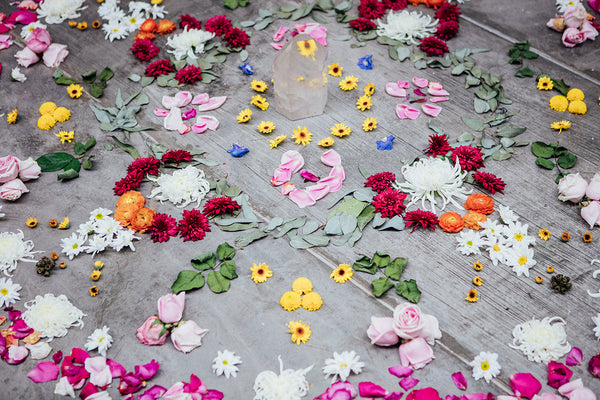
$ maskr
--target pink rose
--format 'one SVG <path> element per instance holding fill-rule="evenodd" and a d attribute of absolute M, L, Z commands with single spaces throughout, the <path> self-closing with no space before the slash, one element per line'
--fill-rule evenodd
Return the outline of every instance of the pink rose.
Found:
<path fill-rule="evenodd" d="M 572 47 L 585 41 L 585 35 L 576 28 L 567 28 L 563 33 L 562 40 L 563 44 L 567 47 Z"/>
<path fill-rule="evenodd" d="M 163 324 L 158 321 L 158 316 L 154 315 L 147 319 L 141 327 L 137 329 L 136 335 L 142 344 L 151 345 L 161 345 L 165 343 L 168 333 L 168 331 L 161 335 L 161 332 L 163 328 Z"/>
<path fill-rule="evenodd" d="M 37 179 L 41 173 L 41 169 L 37 162 L 30 157 L 26 160 L 23 161 L 19 160 L 18 166 L 19 170 L 18 174 L 19 178 L 23 181 L 27 181 L 33 179 Z"/>
<path fill-rule="evenodd" d="M 1 199 L 13 201 L 19 199 L 23 193 L 29 192 L 29 191 L 21 180 L 17 178 L 10 181 L 1 186 L 0 187 L 0 197 Z"/>
<path fill-rule="evenodd" d="M 394 345 L 399 342 L 399 337 L 395 332 L 393 328 L 394 319 L 390 317 L 371 317 L 371 324 L 368 329 L 367 332 L 368 337 L 371 339 L 371 344 L 375 344 L 381 346 L 390 346 Z"/>
<path fill-rule="evenodd" d="M 159 298 L 158 303 L 158 317 L 162 322 L 166 324 L 171 323 L 175 323 L 181 320 L 185 304 L 185 292 L 182 292 L 177 295 L 171 294 L 165 295 Z"/>
<path fill-rule="evenodd" d="M 585 195 L 591 199 L 594 200 L 600 200 L 600 173 L 596 173 L 591 180 L 587 186 Z"/>
<path fill-rule="evenodd" d="M 40 53 L 45 51 L 49 46 L 52 41 L 50 35 L 45 28 L 35 28 L 30 34 L 27 40 L 27 47 L 36 53 Z"/>
<path fill-rule="evenodd" d="M 62 61 L 66 58 L 69 53 L 66 45 L 56 43 L 52 43 L 46 50 L 43 55 L 43 59 L 44 63 L 47 67 L 55 68 L 59 66 Z"/>
<path fill-rule="evenodd" d="M 0 157 L 0 183 L 5 183 L 14 179 L 17 178 L 19 170 L 19 164 L 20 160 L 17 158 L 9 155 L 10 156 Z"/>
<path fill-rule="evenodd" d="M 402 366 L 410 367 L 414 369 L 419 369 L 424 367 L 434 359 L 433 350 L 423 338 L 419 337 L 401 345 L 400 344 L 399 351 L 400 360 Z"/>
<path fill-rule="evenodd" d="M 208 333 L 208 330 L 200 328 L 194 321 L 189 320 L 185 321 L 171 332 L 171 339 L 176 349 L 182 352 L 186 353 L 190 352 L 201 345 L 202 338 Z"/>
<path fill-rule="evenodd" d="M 547 385 L 556 389 L 568 382 L 573 374 L 573 372 L 565 365 L 561 363 L 553 361 L 548 362 L 548 380 Z"/>
<path fill-rule="evenodd" d="M 400 338 L 407 339 L 424 338 L 428 343 L 433 344 L 435 339 L 441 339 L 441 332 L 439 328 L 438 320 L 434 316 L 426 314 L 422 314 L 418 306 L 406 303 L 397 305 L 394 311 L 393 318 L 394 319 L 393 328 L 396 333 Z"/>
<path fill-rule="evenodd" d="M 37 54 L 27 47 L 25 47 L 25 48 L 15 53 L 15 57 L 17 58 L 17 63 L 22 66 L 27 68 L 29 66 L 38 62 L 40 59 Z"/>
<path fill-rule="evenodd" d="M 580 210 L 582 218 L 590 225 L 591 230 L 595 224 L 600 225 L 600 202 L 595 200 Z"/>
<path fill-rule="evenodd" d="M 574 203 L 578 203 L 582 199 L 585 194 L 587 186 L 587 181 L 578 173 L 574 174 L 569 174 L 564 177 L 559 181 L 558 186 L 559 196 L 558 194 L 558 199 L 562 201 L 570 201 Z"/>
<path fill-rule="evenodd" d="M 580 28 L 580 33 L 584 36 L 584 40 L 594 40 L 598 36 L 598 32 L 591 22 L 587 20 L 584 20 Z"/>
<path fill-rule="evenodd" d="M 579 28 L 587 16 L 587 13 L 584 6 L 580 3 L 575 4 L 567 6 L 563 15 L 565 25 L 569 28 Z"/>

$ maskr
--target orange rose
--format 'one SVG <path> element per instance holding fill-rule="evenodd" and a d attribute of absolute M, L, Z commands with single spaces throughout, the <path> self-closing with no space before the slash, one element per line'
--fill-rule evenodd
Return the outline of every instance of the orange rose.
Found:
<path fill-rule="evenodd" d="M 151 33 L 155 31 L 157 27 L 157 26 L 156 22 L 152 19 L 146 19 L 142 24 L 139 29 L 142 32 L 147 33 Z"/>
<path fill-rule="evenodd" d="M 146 198 L 145 200 L 144 196 L 140 192 L 131 190 L 122 194 L 116 204 L 117 208 L 121 208 L 127 206 L 133 206 L 137 209 L 144 207 Z"/>
<path fill-rule="evenodd" d="M 460 232 L 463 229 L 464 223 L 460 214 L 453 212 L 448 212 L 441 215 L 439 220 L 439 224 L 442 229 L 447 232 L 452 233 Z"/>
<path fill-rule="evenodd" d="M 132 229 L 141 233 L 145 233 L 150 227 L 156 214 L 156 211 L 148 208 L 144 207 L 137 210 L 137 211 L 130 220 L 131 228 Z"/>
<path fill-rule="evenodd" d="M 482 229 L 478 222 L 483 222 L 487 221 L 487 216 L 484 214 L 476 212 L 470 211 L 464 216 L 462 218 L 465 227 L 470 229 L 477 230 Z"/>
<path fill-rule="evenodd" d="M 494 210 L 494 200 L 490 196 L 480 193 L 475 193 L 470 195 L 465 202 L 464 207 L 465 209 L 484 214 L 491 214 Z"/>
<path fill-rule="evenodd" d="M 134 205 L 124 205 L 126 206 L 117 207 L 116 212 L 115 210 L 114 218 L 118 221 L 124 226 L 131 226 L 131 220 L 137 212 L 142 207 L 138 207 Z"/>
<path fill-rule="evenodd" d="M 169 20 L 160 20 L 157 25 L 156 30 L 157 33 L 161 35 L 173 32 L 176 28 L 177 27 L 175 23 Z"/>

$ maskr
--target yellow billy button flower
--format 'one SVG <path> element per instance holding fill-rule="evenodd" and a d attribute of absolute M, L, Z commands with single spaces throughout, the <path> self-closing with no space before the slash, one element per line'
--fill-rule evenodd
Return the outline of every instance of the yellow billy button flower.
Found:
<path fill-rule="evenodd" d="M 101 26 L 101 22 L 98 20 L 96 20 L 92 22 L 92 27 L 95 29 L 99 29 Z"/>
<path fill-rule="evenodd" d="M 571 101 L 575 101 L 580 100 L 578 101 L 583 101 L 585 97 L 583 91 L 577 88 L 573 88 L 568 91 L 566 96 L 567 100 Z"/>
<path fill-rule="evenodd" d="M 313 288 L 312 282 L 307 278 L 303 277 L 300 277 L 295 280 L 292 285 L 292 290 L 300 295 L 303 295 L 311 292 Z"/>
<path fill-rule="evenodd" d="M 587 110 L 587 107 L 585 103 L 581 100 L 574 100 L 569 103 L 568 107 L 568 111 L 573 114 L 578 114 L 582 115 L 586 114 Z"/>
<path fill-rule="evenodd" d="M 26 221 L 26 225 L 31 228 L 33 228 L 37 226 L 37 219 L 35 218 L 28 218 Z"/>
<path fill-rule="evenodd" d="M 280 299 L 280 305 L 287 311 L 293 311 L 300 307 L 302 302 L 300 294 L 296 292 L 292 291 L 288 291 L 283 294 Z"/>
<path fill-rule="evenodd" d="M 77 22 L 72 20 L 70 20 L 69 22 L 68 20 L 68 25 L 71 27 L 75 27 L 77 26 Z"/>
<path fill-rule="evenodd" d="M 254 267 L 250 268 L 252 272 L 252 278 L 255 283 L 260 283 L 264 282 L 269 278 L 271 277 L 273 273 L 270 269 L 268 265 L 264 263 L 259 264 L 253 263 L 253 266 Z"/>
<path fill-rule="evenodd" d="M 288 325 L 288 332 L 292 334 L 291 340 L 297 344 L 304 343 L 309 340 L 312 333 L 309 325 L 301 322 L 302 321 L 290 321 Z"/>
<path fill-rule="evenodd" d="M 556 111 L 563 112 L 567 110 L 569 103 L 569 102 L 566 97 L 559 95 L 555 95 L 557 96 L 554 96 L 550 99 L 549 104 L 550 108 Z"/>
<path fill-rule="evenodd" d="M 540 276 L 536 276 L 535 280 L 537 284 L 539 284 L 543 283 L 543 278 Z"/>
<path fill-rule="evenodd" d="M 310 143 L 312 139 L 312 133 L 305 127 L 300 128 L 300 126 L 299 125 L 297 129 L 293 129 L 293 133 L 292 137 L 295 141 L 296 144 L 304 146 Z"/>
<path fill-rule="evenodd" d="M 40 106 L 39 111 L 41 115 L 47 114 L 51 114 L 56 110 L 57 106 L 55 103 L 51 102 L 45 102 Z"/>
<path fill-rule="evenodd" d="M 55 118 L 54 118 L 52 114 L 44 114 L 39 117 L 39 118 L 37 122 L 37 125 L 39 129 L 44 130 L 48 130 L 52 128 L 56 123 L 57 122 Z"/>
<path fill-rule="evenodd" d="M 341 89 L 345 91 L 349 91 L 357 88 L 358 77 L 357 79 L 354 75 L 349 75 L 351 76 L 344 77 L 342 81 L 338 82 Z"/>
<path fill-rule="evenodd" d="M 80 31 L 86 30 L 88 26 L 87 27 L 87 22 L 83 21 L 79 23 L 78 23 L 76 27 L 78 28 L 76 29 L 82 30 Z"/>
<path fill-rule="evenodd" d="M 56 228 L 58 225 L 58 221 L 55 219 L 51 219 L 48 223 L 48 225 L 52 228 Z"/>
<path fill-rule="evenodd" d="M 236 118 L 239 124 L 240 123 L 244 123 L 250 120 L 252 115 L 252 111 L 248 108 L 241 110 L 239 114 Z"/>
<path fill-rule="evenodd" d="M 538 90 L 551 90 L 553 87 L 553 82 L 549 77 L 545 76 L 543 76 L 538 80 L 537 87 Z"/>
<path fill-rule="evenodd" d="M 332 271 L 331 275 L 330 273 L 330 278 L 333 278 L 335 282 L 340 283 L 344 283 L 352 278 L 353 274 L 353 270 L 351 266 L 348 264 L 339 264 L 338 268 Z"/>
<path fill-rule="evenodd" d="M 553 274 L 555 270 L 553 266 L 548 266 L 546 271 L 551 274 L 552 272 Z"/>
<path fill-rule="evenodd" d="M 18 113 L 17 109 L 13 109 L 12 111 L 7 114 L 7 123 L 10 124 L 15 124 L 18 118 Z"/>
<path fill-rule="evenodd" d="M 57 107 L 52 113 L 52 115 L 57 122 L 62 122 L 66 121 L 71 117 L 71 113 L 67 108 L 63 107 Z"/>
<path fill-rule="evenodd" d="M 55 261 L 57 260 L 59 256 L 58 255 L 56 252 L 52 252 L 50 255 L 50 258 Z"/>
<path fill-rule="evenodd" d="M 542 240 L 547 241 L 548 241 L 551 235 L 551 232 L 546 229 L 540 229 L 539 232 L 539 236 Z"/>
<path fill-rule="evenodd" d="M 77 84 L 72 84 L 67 87 L 67 91 L 70 97 L 73 98 L 78 98 L 82 96 L 83 90 L 82 86 L 81 86 Z"/>
<path fill-rule="evenodd" d="M 59 266 L 61 269 L 65 269 L 67 266 L 66 262 L 61 262 L 59 265 Z"/>
<path fill-rule="evenodd" d="M 318 144 L 319 146 L 324 147 L 329 147 L 334 144 L 334 139 L 331 137 L 327 137 L 322 139 L 318 142 Z"/>
<path fill-rule="evenodd" d="M 468 292 L 468 293 L 467 297 L 465 299 L 468 301 L 473 303 L 477 301 L 478 299 L 478 293 L 477 289 L 473 288 Z"/>
<path fill-rule="evenodd" d="M 261 93 L 266 91 L 268 88 L 267 84 L 264 81 L 254 80 L 251 83 L 251 88 L 256 91 Z"/>
<path fill-rule="evenodd" d="M 349 127 L 342 123 L 336 123 L 331 129 L 331 134 L 338 137 L 343 137 L 348 135 L 351 133 L 351 129 Z"/>
<path fill-rule="evenodd" d="M 362 111 L 364 111 L 370 109 L 372 102 L 371 97 L 367 95 L 362 95 L 358 100 L 356 104 L 358 109 Z"/>
<path fill-rule="evenodd" d="M 97 270 L 95 270 L 91 273 L 90 278 L 94 281 L 96 281 L 100 279 L 101 275 L 101 271 Z"/>
<path fill-rule="evenodd" d="M 260 133 L 264 133 L 266 134 L 270 133 L 275 129 L 275 125 L 270 121 L 261 121 L 261 122 L 258 126 L 258 130 Z"/>
<path fill-rule="evenodd" d="M 377 128 L 377 119 L 375 118 L 368 118 L 366 119 L 365 119 L 362 126 L 364 131 L 367 132 L 371 131 Z"/>
<path fill-rule="evenodd" d="M 332 76 L 338 77 L 342 76 L 342 73 L 343 67 L 339 66 L 339 64 L 337 63 L 332 63 L 332 64 L 328 66 L 328 74 Z"/>
<path fill-rule="evenodd" d="M 314 292 L 310 292 L 302 297 L 301 303 L 303 308 L 309 311 L 315 311 L 321 308 L 323 302 L 321 297 L 318 293 Z"/>

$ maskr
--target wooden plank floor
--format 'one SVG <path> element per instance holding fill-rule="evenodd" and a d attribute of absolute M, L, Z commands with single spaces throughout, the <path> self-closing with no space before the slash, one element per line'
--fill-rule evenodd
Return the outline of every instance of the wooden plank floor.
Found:
<path fill-rule="evenodd" d="M 289 246 L 288 239 L 267 238 L 239 250 L 235 259 L 240 277 L 232 282 L 230 291 L 216 296 L 206 288 L 187 294 L 184 317 L 210 330 L 201 347 L 186 355 L 176 351 L 170 343 L 150 348 L 139 343 L 134 332 L 155 310 L 157 298 L 167 293 L 179 270 L 190 268 L 188 260 L 238 236 L 214 228 L 204 241 L 183 243 L 179 238 L 155 245 L 146 234 L 136 245 L 136 251 L 105 252 L 94 258 L 82 254 L 48 279 L 37 276 L 31 264 L 20 262 L 12 280 L 23 286 L 16 308 L 22 310 L 24 302 L 44 293 L 64 294 L 87 315 L 84 329 L 70 329 L 68 336 L 50 342 L 53 348 L 68 353 L 72 347 L 82 347 L 93 329 L 108 325 L 115 341 L 107 356 L 123 363 L 126 368 L 156 359 L 162 367 L 151 383 L 167 387 L 195 372 L 208 386 L 225 392 L 225 398 L 250 398 L 255 377 L 262 370 L 279 371 L 277 357 L 281 355 L 285 368 L 301 369 L 314 364 L 306 379 L 312 384 L 307 399 L 322 393 L 330 382 L 320 373 L 325 360 L 337 352 L 354 349 L 366 365 L 360 376 L 350 375 L 350 382 L 373 381 L 391 391 L 398 389 L 398 379 L 388 374 L 387 367 L 399 364 L 397 348 L 372 347 L 365 333 L 372 315 L 387 316 L 402 299 L 391 292 L 376 300 L 370 292 L 370 277 L 356 272 L 351 282 L 340 286 L 328 277 L 334 267 L 377 251 L 410 259 L 402 279 L 416 279 L 423 294 L 418 306 L 439 319 L 443 337 L 434 345 L 435 361 L 415 373 L 420 387 L 433 386 L 442 394 L 460 394 L 452 382 L 451 373 L 463 371 L 471 392 L 509 393 L 508 382 L 512 373 L 529 372 L 545 383 L 548 367 L 528 361 L 522 353 L 510 347 L 513 327 L 528 320 L 557 316 L 565 319 L 569 343 L 582 349 L 585 362 L 600 350 L 591 318 L 600 312 L 600 300 L 589 297 L 586 290 L 598 290 L 600 283 L 592 278 L 591 259 L 599 258 L 597 229 L 589 230 L 576 207 L 557 201 L 556 172 L 539 169 L 529 147 L 519 147 L 509 161 L 486 161 L 486 169 L 506 181 L 506 193 L 493 196 L 497 204 L 511 207 L 529 227 L 530 236 L 545 228 L 553 232 L 550 241 L 535 241 L 536 264 L 529 277 L 518 277 L 506 267 L 494 267 L 485 255 L 478 258 L 485 264 L 479 302 L 470 305 L 464 299 L 472 285 L 474 257 L 458 253 L 454 236 L 440 231 L 378 231 L 369 226 L 354 247 L 332 246 L 299 251 Z M 323 115 L 292 122 L 275 111 L 272 88 L 265 94 L 272 106 L 265 112 L 256 109 L 249 124 L 238 124 L 234 116 L 250 105 L 252 78 L 270 82 L 275 51 L 268 44 L 279 26 L 293 27 L 293 21 L 279 20 L 263 31 L 248 30 L 252 35 L 248 53 L 256 74 L 247 77 L 240 72 L 238 54 L 231 54 L 225 64 L 214 67 L 221 79 L 210 84 L 197 83 L 185 89 L 198 93 L 229 97 L 223 107 L 210 113 L 221 121 L 217 132 L 181 135 L 166 131 L 152 111 L 165 95 L 173 95 L 177 90 L 150 85 L 142 90 L 151 101 L 138 115 L 139 125 L 157 128 L 131 136 L 130 143 L 147 156 L 146 137 L 170 148 L 201 149 L 220 165 L 202 168 L 212 180 L 224 177 L 248 194 L 253 209 L 264 220 L 304 216 L 325 224 L 333 193 L 312 207 L 301 210 L 270 184 L 270 177 L 285 150 L 300 150 L 308 169 L 322 175 L 329 171 L 319 160 L 323 150 L 316 145 L 334 123 L 344 122 L 352 128 L 351 136 L 337 140 L 332 148 L 340 154 L 347 175 L 342 190 L 362 187 L 364 180 L 357 165 L 372 173 L 390 171 L 399 177 L 403 159 L 421 155 L 430 134 L 427 117 L 400 121 L 393 112 L 397 101 L 384 93 L 384 83 L 421 77 L 441 82 L 451 95 L 441 114 L 431 121 L 455 140 L 466 128 L 459 117 L 478 117 L 473 108 L 473 89 L 465 89 L 464 79 L 438 69 L 416 70 L 411 63 L 390 60 L 387 47 L 372 41 L 362 48 L 350 48 L 351 41 L 335 41 L 348 30 L 334 21 L 328 24 L 328 62 L 339 62 L 345 73 L 359 77 L 359 91 L 368 81 L 377 85 L 371 110 L 362 113 L 356 109 L 357 91 L 343 92 L 337 86 L 338 78 L 329 77 L 327 106 Z M 26 83 L 10 82 L 10 70 L 17 65 L 13 54 L 24 45 L 15 28 L 13 48 L 0 51 L 0 114 L 18 108 L 20 121 L 15 125 L 0 124 L 1 152 L 24 158 L 73 148 L 53 136 L 60 130 L 75 130 L 79 142 L 95 136 L 95 168 L 73 181 L 57 183 L 55 173 L 44 173 L 16 203 L 3 202 L 0 232 L 22 231 L 45 254 L 60 250 L 60 239 L 71 233 L 48 229 L 46 220 L 68 216 L 74 228 L 87 219 L 90 211 L 96 207 L 114 208 L 113 184 L 123 177 L 132 157 L 120 150 L 106 151 L 103 144 L 113 142 L 94 119 L 88 103 L 112 106 L 118 88 L 124 93 L 141 89 L 127 77 L 132 73 L 143 75 L 144 67 L 129 51 L 134 38 L 108 43 L 99 30 L 76 31 L 65 23 L 47 27 L 55 42 L 68 44 L 70 54 L 60 68 L 73 77 L 108 66 L 116 73 L 100 100 L 86 93 L 76 101 L 52 81 L 53 70 L 40 63 L 25 70 Z M 484 71 L 503 76 L 504 93 L 514 101 L 508 109 L 519 112 L 510 123 L 527 128 L 520 141 L 558 141 L 580 158 L 574 169 L 587 179 L 600 170 L 600 147 L 598 142 L 600 79 L 598 42 L 587 42 L 570 50 L 561 46 L 559 34 L 543 26 L 555 13 L 554 2 L 474 0 L 463 4 L 459 35 L 447 43 L 452 51 L 464 47 L 490 49 L 473 57 Z M 554 112 L 547 106 L 551 93 L 536 90 L 534 78 L 513 78 L 517 68 L 507 63 L 512 40 L 529 40 L 542 57 L 527 63 L 537 73 L 547 73 L 585 91 L 588 113 L 582 116 Z M 170 18 L 178 22 L 180 14 L 190 14 L 202 20 L 220 13 L 238 21 L 256 19 L 260 8 L 268 8 L 280 2 L 252 0 L 249 7 L 225 11 L 220 1 L 164 0 Z M 25 376 L 36 362 L 30 359 L 18 366 L 0 365 L 2 389 L 13 398 L 53 399 L 54 383 L 34 384 Z M 279 298 L 299 276 L 309 277 L 325 302 L 321 310 L 285 312 L 279 305 Z M 473 380 L 469 363 L 481 350 L 498 353 L 503 372 L 489 384 Z M 39 105 L 46 100 L 71 109 L 71 119 L 47 132 L 36 128 Z M 237 378 L 228 380 L 211 373 L 212 358 L 222 349 L 232 350 L 244 360 Z M 290 319 L 308 322 L 313 332 L 310 341 L 297 347 L 286 332 Z M 547 265 L 572 278 L 573 288 L 566 296 L 551 292 Z M 256 262 L 266 262 L 274 271 L 273 278 L 260 286 L 251 281 L 249 268 Z M 89 297 L 89 275 L 97 258 L 105 263 L 98 297 Z M 301 149 L 288 138 L 296 126 L 306 126 L 314 135 L 312 144 Z M 600 394 L 600 382 L 589 374 L 585 365 L 573 367 L 574 376 Z M 392 151 L 377 151 L 374 141 L 391 134 L 396 137 Z M 149 207 L 179 217 L 181 209 L 149 199 Z M 573 126 L 558 137 L 548 126 L 560 119 L 569 119 Z M 246 145 L 251 151 L 240 159 L 225 153 L 234 143 Z M 272 120 L 277 130 L 268 136 L 256 132 L 260 120 Z M 360 127 L 366 116 L 378 118 L 378 129 L 365 134 Z M 97 3 L 91 1 L 81 17 L 89 23 L 97 18 Z M 358 58 L 372 53 L 374 69 L 362 71 L 357 65 Z M 287 133 L 288 139 L 277 149 L 269 150 L 268 138 Z M 36 216 L 41 225 L 31 231 L 24 224 L 27 218 Z M 587 230 L 597 236 L 589 245 L 580 239 Z M 159 37 L 160 57 L 166 57 L 166 37 Z M 574 238 L 566 244 L 558 239 L 564 230 Z M 148 181 L 140 189 L 146 196 L 152 191 Z M 0 11 L 9 14 L 12 8 L 3 1 Z M 535 284 L 535 275 L 545 276 L 544 285 Z M 116 383 L 108 391 L 119 399 Z M 421 6 L 416 9 L 431 15 L 433 11 Z"/>

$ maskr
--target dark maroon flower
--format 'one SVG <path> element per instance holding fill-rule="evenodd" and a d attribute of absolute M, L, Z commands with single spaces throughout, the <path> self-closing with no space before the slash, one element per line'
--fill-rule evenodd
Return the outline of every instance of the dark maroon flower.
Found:
<path fill-rule="evenodd" d="M 348 23 L 355 29 L 359 31 L 366 31 L 371 30 L 377 28 L 376 24 L 370 20 L 366 18 L 359 17 L 359 18 L 353 20 Z"/>
<path fill-rule="evenodd" d="M 139 187 L 141 183 L 145 176 L 145 174 L 141 171 L 137 170 L 131 172 L 126 175 L 126 177 L 117 182 L 116 182 L 115 186 L 113 190 L 116 195 L 120 196 L 124 193 L 130 190 L 133 190 Z"/>
<path fill-rule="evenodd" d="M 448 40 L 452 38 L 457 34 L 459 29 L 459 25 L 457 21 L 453 20 L 448 20 L 441 22 L 438 26 L 435 36 L 443 40 Z"/>
<path fill-rule="evenodd" d="M 437 135 L 439 134 L 433 134 L 429 136 L 429 146 L 423 150 L 428 155 L 434 157 L 440 155 L 444 156 L 452 149 L 447 140 L 447 135 L 445 134 Z"/>
<path fill-rule="evenodd" d="M 418 209 L 413 211 L 407 212 L 404 217 L 405 225 L 407 227 L 413 226 L 412 233 L 419 226 L 425 229 L 430 228 L 434 230 L 439 221 L 435 213 Z"/>
<path fill-rule="evenodd" d="M 201 21 L 200 21 L 193 17 L 188 14 L 185 14 L 180 16 L 181 19 L 180 24 L 180 28 L 184 30 L 187 26 L 189 31 L 190 28 L 191 29 L 201 29 L 202 25 Z"/>
<path fill-rule="evenodd" d="M 229 32 L 233 27 L 230 19 L 227 18 L 226 15 L 215 15 L 214 17 L 208 18 L 205 24 L 205 30 L 212 33 L 215 33 L 215 35 L 220 36 Z"/>
<path fill-rule="evenodd" d="M 203 211 L 205 215 L 209 217 L 218 215 L 226 213 L 231 214 L 242 207 L 234 200 L 228 197 L 224 196 L 222 197 L 217 197 L 210 199 L 205 203 Z"/>
<path fill-rule="evenodd" d="M 158 60 L 153 62 L 148 65 L 145 71 L 145 76 L 155 77 L 168 74 L 175 70 L 173 65 L 170 60 L 164 59 Z"/>
<path fill-rule="evenodd" d="M 190 65 L 186 67 L 179 70 L 175 76 L 175 78 L 179 84 L 189 83 L 193 83 L 198 80 L 202 80 L 201 74 L 202 70 L 198 67 L 194 65 Z"/>
<path fill-rule="evenodd" d="M 382 172 L 369 176 L 364 185 L 365 187 L 369 187 L 378 193 L 380 193 L 390 188 L 391 184 L 396 180 L 395 174 L 388 172 Z"/>
<path fill-rule="evenodd" d="M 594 376 L 598 378 L 600 378 L 600 353 L 598 353 L 598 354 L 594 356 L 589 360 L 588 367 L 588 371 Z"/>
<path fill-rule="evenodd" d="M 134 162 L 130 164 L 127 170 L 129 174 L 133 171 L 140 171 L 145 174 L 154 175 L 158 175 L 159 173 L 160 160 L 153 157 L 149 157 L 145 158 L 137 158 Z"/>
<path fill-rule="evenodd" d="M 404 211 L 406 207 L 403 203 L 407 196 L 406 194 L 397 191 L 390 188 L 385 190 L 373 198 L 372 204 L 375 208 L 375 212 L 381 213 L 382 217 L 388 218 L 397 215 L 401 215 Z"/>
<path fill-rule="evenodd" d="M 440 6 L 440 8 L 436 11 L 435 16 L 441 23 L 445 21 L 450 20 L 458 21 L 460 14 L 461 16 L 460 9 L 457 5 L 446 2 Z"/>
<path fill-rule="evenodd" d="M 183 150 L 170 150 L 162 155 L 161 161 L 165 163 L 171 163 L 176 164 L 178 167 L 182 161 L 191 161 L 193 157 L 192 154 L 187 151 Z"/>
<path fill-rule="evenodd" d="M 431 57 L 434 56 L 441 56 L 450 51 L 444 41 L 433 36 L 423 38 L 420 42 L 419 47 L 422 51 L 426 52 L 427 56 Z"/>
<path fill-rule="evenodd" d="M 551 387 L 557 389 L 569 381 L 573 373 L 566 365 L 551 360 L 548 364 L 548 379 L 547 384 Z"/>
<path fill-rule="evenodd" d="M 250 44 L 250 40 L 246 32 L 237 28 L 233 28 L 225 34 L 224 38 L 228 43 L 229 48 L 241 48 L 243 49 Z"/>
<path fill-rule="evenodd" d="M 407 6 L 408 1 L 406 0 L 383 0 L 383 4 L 386 9 L 399 10 L 405 9 Z"/>
<path fill-rule="evenodd" d="M 505 187 L 505 183 L 502 179 L 498 178 L 493 174 L 481 171 L 479 171 L 473 174 L 474 180 L 478 183 L 485 189 L 489 191 L 493 194 L 497 191 L 502 194 Z"/>
<path fill-rule="evenodd" d="M 134 55 L 139 59 L 143 61 L 149 61 L 160 53 L 160 49 L 149 39 L 137 39 L 134 43 L 130 50 L 131 50 Z"/>
<path fill-rule="evenodd" d="M 163 213 L 155 214 L 151 227 L 150 225 L 151 237 L 154 242 L 165 242 L 169 240 L 171 236 L 177 236 L 178 232 L 177 221 L 172 216 Z"/>
<path fill-rule="evenodd" d="M 203 239 L 208 231 L 210 233 L 210 228 L 208 220 L 204 214 L 198 210 L 193 209 L 191 210 L 184 210 L 183 215 L 183 219 L 179 221 L 179 227 L 180 235 L 182 236 L 184 241 L 195 241 Z"/>
<path fill-rule="evenodd" d="M 451 157 L 456 163 L 457 159 L 463 171 L 475 171 L 484 166 L 483 159 L 482 160 L 483 154 L 477 147 L 471 146 L 458 146 L 452 150 Z"/>
<path fill-rule="evenodd" d="M 377 0 L 361 0 L 360 4 L 358 7 L 359 16 L 370 19 L 376 19 L 380 18 L 384 15 L 386 10 L 383 4 Z"/>

